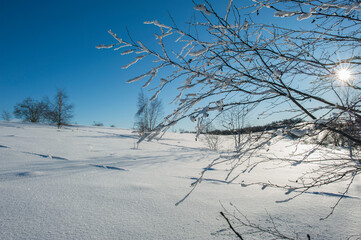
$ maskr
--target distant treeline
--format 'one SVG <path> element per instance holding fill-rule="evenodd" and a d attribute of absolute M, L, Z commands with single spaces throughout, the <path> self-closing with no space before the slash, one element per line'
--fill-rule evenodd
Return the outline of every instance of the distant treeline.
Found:
<path fill-rule="evenodd" d="M 230 130 L 218 130 L 220 129 L 213 130 L 207 133 L 218 135 L 227 135 L 244 134 L 257 132 L 261 132 L 265 131 L 274 130 L 287 127 L 291 127 L 299 123 L 303 122 L 303 119 L 299 118 L 294 118 L 296 119 L 286 119 L 278 121 L 275 121 L 265 125 L 259 126 L 255 126 L 245 127 L 240 129 Z"/>

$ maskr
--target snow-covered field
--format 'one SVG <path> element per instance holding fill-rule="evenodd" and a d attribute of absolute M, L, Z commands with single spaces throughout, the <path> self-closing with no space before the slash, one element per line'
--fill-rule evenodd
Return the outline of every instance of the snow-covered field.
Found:
<path fill-rule="evenodd" d="M 203 141 L 194 141 L 194 135 L 190 134 L 167 133 L 162 140 L 142 143 L 137 150 L 135 143 L 138 137 L 130 130 L 100 127 L 70 126 L 59 130 L 52 126 L 33 124 L 0 122 L 0 239 L 236 239 L 235 235 L 229 230 L 226 222 L 218 213 L 223 210 L 222 205 L 232 213 L 234 209 L 230 203 L 256 222 L 266 220 L 270 214 L 282 230 L 299 232 L 301 239 L 306 239 L 307 232 L 314 239 L 347 239 L 350 235 L 361 235 L 361 180 L 357 178 L 348 194 L 348 198 L 343 199 L 333 215 L 324 221 L 318 220 L 329 213 L 331 206 L 339 199 L 331 194 L 319 194 L 309 193 L 286 203 L 275 203 L 286 198 L 283 191 L 257 186 L 242 187 L 241 180 L 253 181 L 270 178 L 282 181 L 286 181 L 299 173 L 299 168 L 293 167 L 258 169 L 251 174 L 242 175 L 238 183 L 226 184 L 221 181 L 225 176 L 227 165 L 206 172 L 204 180 L 185 201 L 175 206 L 191 189 L 190 185 L 200 173 L 218 154 L 207 150 Z M 286 151 L 293 145 L 292 140 L 283 139 L 271 151 L 276 155 Z M 330 193 L 338 193 L 343 189 L 341 184 L 325 189 Z M 253 239 L 250 235 L 244 239 Z"/>

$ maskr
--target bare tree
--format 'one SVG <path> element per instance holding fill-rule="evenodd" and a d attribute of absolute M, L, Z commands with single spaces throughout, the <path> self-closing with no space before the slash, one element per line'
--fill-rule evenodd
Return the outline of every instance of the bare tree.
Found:
<path fill-rule="evenodd" d="M 10 121 L 11 119 L 11 113 L 9 111 L 5 110 L 3 110 L 1 114 L 1 118 L 6 121 Z"/>
<path fill-rule="evenodd" d="M 152 82 L 159 82 L 152 100 L 168 87 L 177 86 L 178 93 L 171 102 L 176 105 L 175 110 L 167 116 L 165 120 L 139 140 L 152 139 L 168 129 L 181 120 L 186 118 L 199 123 L 213 111 L 221 112 L 237 106 L 245 107 L 250 111 L 261 108 L 265 109 L 260 116 L 274 116 L 281 112 L 291 118 L 301 118 L 308 121 L 290 130 L 302 142 L 310 138 L 317 140 L 315 147 L 299 159 L 289 157 L 276 159 L 292 165 L 300 163 L 318 163 L 320 168 L 302 175 L 291 184 L 278 185 L 268 182 L 259 184 L 286 189 L 294 193 L 293 198 L 314 187 L 345 181 L 347 185 L 342 195 L 346 194 L 355 177 L 361 173 L 359 153 L 361 143 L 360 132 L 361 127 L 360 62 L 361 22 L 360 3 L 356 1 L 337 0 L 332 2 L 315 0 L 263 0 L 255 1 L 254 5 L 246 7 L 239 6 L 241 1 L 230 0 L 228 5 L 224 8 L 226 15 L 206 1 L 202 4 L 195 5 L 194 9 L 198 12 L 197 18 L 190 22 L 188 30 L 183 30 L 174 23 L 167 25 L 156 20 L 143 22 L 148 25 L 153 25 L 160 31 L 154 35 L 160 48 L 149 48 L 150 44 L 139 41 L 121 39 L 116 34 L 109 30 L 116 42 L 109 45 L 100 45 L 96 48 L 113 48 L 128 53 L 134 54 L 134 59 L 122 69 L 126 69 L 140 61 L 151 60 L 152 67 L 143 74 L 128 80 L 129 83 L 148 78 L 145 83 L 144 88 Z M 271 159 L 267 157 L 260 161 L 254 161 L 252 157 L 280 133 L 273 131 L 256 134 L 231 157 L 233 165 L 224 181 L 233 181 L 243 172 L 250 171 Z M 345 139 L 349 147 L 349 152 L 338 156 L 325 154 L 322 159 L 314 159 L 311 155 L 324 141 L 318 135 L 333 133 Z M 263 11 L 273 11 L 275 17 L 289 18 L 296 15 L 299 22 L 309 18 L 309 25 L 291 24 L 286 27 L 257 21 L 257 15 Z M 220 158 L 211 162 L 214 166 L 226 160 Z M 192 185 L 195 187 L 204 174 Z"/>
<path fill-rule="evenodd" d="M 245 126 L 245 121 L 248 110 L 243 106 L 235 106 L 226 111 L 223 111 L 220 116 L 220 125 L 225 129 L 229 131 L 229 132 L 233 137 L 235 150 L 236 150 L 240 149 L 241 145 L 247 140 L 247 137 L 242 130 Z"/>
<path fill-rule="evenodd" d="M 200 130 L 204 137 L 205 142 L 208 148 L 213 151 L 218 151 L 220 147 L 221 141 L 220 136 L 214 133 L 215 128 L 214 127 L 212 121 L 203 121 L 201 124 L 200 129 L 202 130 Z"/>
<path fill-rule="evenodd" d="M 149 101 L 149 100 L 142 91 L 141 91 L 138 96 L 137 106 L 138 110 L 136 114 L 136 121 L 135 126 L 138 131 L 143 135 L 152 131 L 159 123 L 161 119 L 162 111 L 162 104 L 160 100 L 158 99 L 153 99 L 153 101 Z"/>
<path fill-rule="evenodd" d="M 51 105 L 51 107 L 47 114 L 47 117 L 50 122 L 57 124 L 58 128 L 60 128 L 64 125 L 69 123 L 69 120 L 73 118 L 72 109 L 73 111 L 73 105 L 70 104 L 66 101 L 68 101 L 68 97 L 64 90 L 58 90 L 56 96 L 54 97 L 54 101 Z"/>
<path fill-rule="evenodd" d="M 34 122 L 34 123 L 39 122 L 45 120 L 45 116 L 48 111 L 49 107 L 48 103 L 46 100 L 40 101 L 35 100 L 29 97 L 22 102 L 15 105 L 13 115 L 14 113 L 14 116 L 25 121 Z"/>

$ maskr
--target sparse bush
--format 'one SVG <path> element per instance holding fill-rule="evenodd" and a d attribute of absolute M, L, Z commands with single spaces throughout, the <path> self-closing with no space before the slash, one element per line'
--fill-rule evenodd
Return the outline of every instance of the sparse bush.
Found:
<path fill-rule="evenodd" d="M 205 123 L 201 124 L 201 132 L 203 135 L 205 139 L 205 142 L 208 148 L 213 151 L 218 151 L 220 147 L 220 136 L 213 133 L 214 129 L 214 127 L 212 123 L 210 122 L 203 122 Z"/>
<path fill-rule="evenodd" d="M 46 120 L 47 113 L 49 112 L 49 103 L 47 100 L 39 101 L 33 99 L 29 97 L 22 102 L 15 105 L 14 110 L 14 116 L 25 121 L 32 122 L 34 123 Z"/>
<path fill-rule="evenodd" d="M 3 110 L 1 114 L 1 118 L 6 121 L 10 121 L 11 119 L 11 113 L 9 111 Z"/>
<path fill-rule="evenodd" d="M 94 120 L 93 125 L 94 126 L 104 126 L 104 124 L 100 122 L 95 122 Z"/>
<path fill-rule="evenodd" d="M 220 146 L 220 139 L 219 135 L 212 134 L 210 133 L 206 133 L 208 134 L 204 134 L 208 148 L 213 151 L 218 151 Z"/>
<path fill-rule="evenodd" d="M 236 150 L 240 148 L 241 145 L 244 140 L 244 134 L 242 134 L 246 131 L 244 128 L 245 117 L 247 113 L 247 109 L 244 107 L 238 106 L 236 106 L 226 111 L 223 111 L 220 117 L 220 121 L 221 126 L 226 129 L 229 134 L 226 135 L 232 135 L 234 142 L 234 147 Z"/>

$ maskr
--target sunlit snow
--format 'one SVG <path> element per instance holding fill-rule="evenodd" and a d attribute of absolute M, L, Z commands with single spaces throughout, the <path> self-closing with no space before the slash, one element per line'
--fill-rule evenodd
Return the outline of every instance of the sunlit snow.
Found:
<path fill-rule="evenodd" d="M 207 168 L 212 160 L 220 155 L 208 150 L 201 134 L 199 141 L 194 141 L 195 134 L 167 133 L 160 141 L 144 142 L 137 147 L 137 135 L 130 130 L 102 127 L 70 126 L 59 130 L 55 127 L 45 125 L 8 122 L 0 122 L 0 239 L 236 239 L 219 212 L 223 210 L 222 205 L 232 212 L 235 206 L 252 220 L 264 222 L 269 213 L 280 226 L 281 230 L 296 232 L 306 240 L 306 234 L 310 234 L 313 239 L 339 239 L 360 233 L 360 219 L 361 201 L 358 197 L 361 192 L 361 183 L 358 179 L 329 219 L 322 221 L 318 219 L 328 214 L 332 205 L 338 200 L 337 193 L 344 189 L 339 184 L 308 192 L 291 201 L 277 204 L 286 198 L 285 191 L 257 185 L 247 185 L 247 183 L 269 180 L 276 182 L 287 182 L 306 168 L 301 164 L 286 167 L 271 163 L 266 168 L 257 168 L 250 173 L 241 174 L 238 180 L 227 184 L 224 180 L 230 165 L 226 164 Z M 278 135 L 279 142 L 270 146 L 267 153 L 273 156 L 282 156 L 295 148 L 297 141 Z M 187 199 L 175 206 L 191 189 L 191 185 L 204 169 L 207 170 L 202 181 Z M 231 151 L 233 139 L 222 136 L 224 151 Z M 297 144 L 298 151 L 304 151 L 311 146 Z"/>

